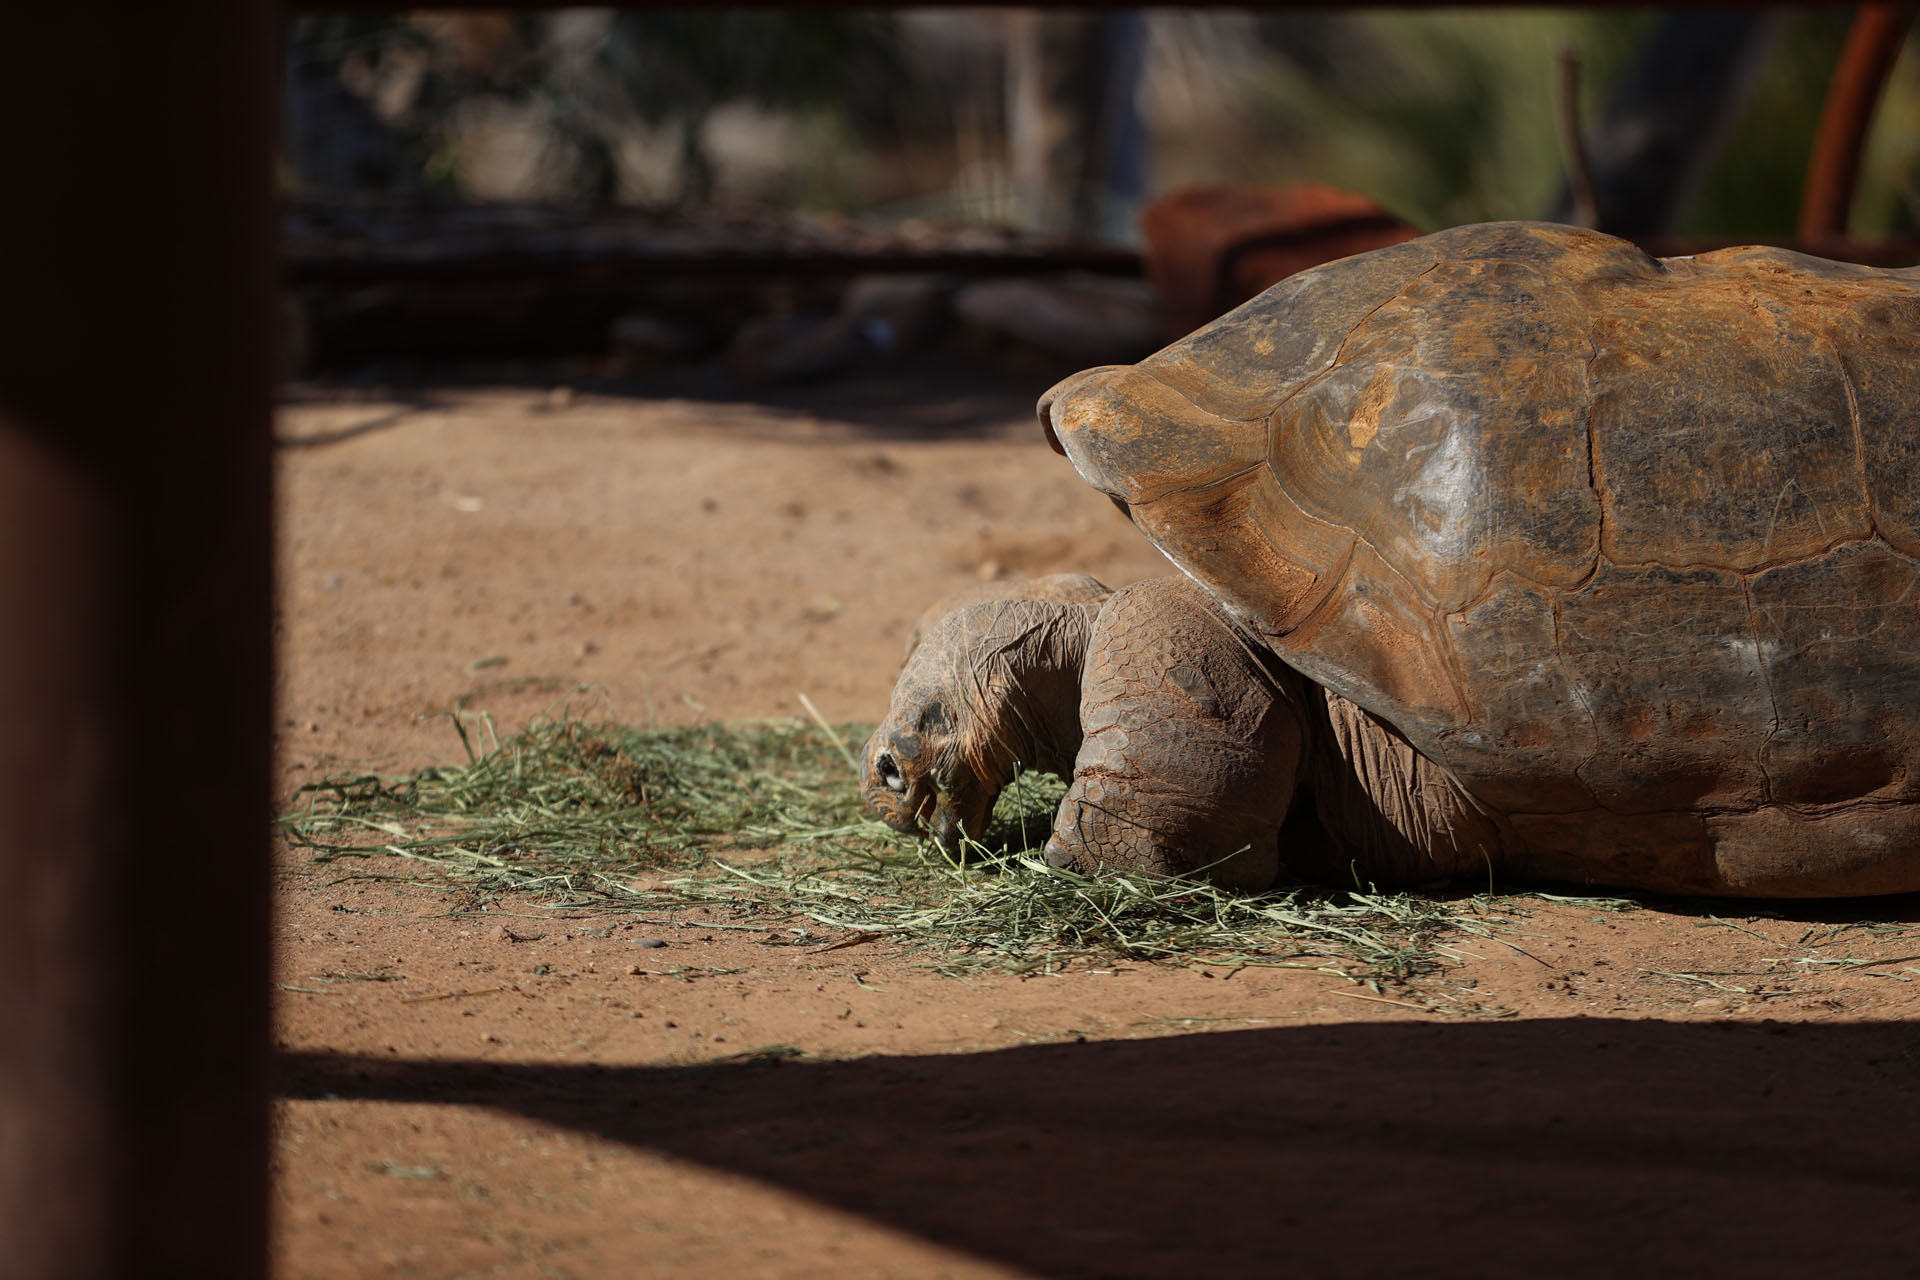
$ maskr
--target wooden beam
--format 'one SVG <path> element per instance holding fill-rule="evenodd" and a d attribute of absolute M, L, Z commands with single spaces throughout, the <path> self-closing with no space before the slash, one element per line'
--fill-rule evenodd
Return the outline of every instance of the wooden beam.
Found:
<path fill-rule="evenodd" d="M 0 281 L 0 807 L 0 1271 L 13 1280 L 121 1276 L 259 1277 L 266 1271 L 268 837 L 271 709 L 271 149 L 275 28 L 272 7 L 238 0 L 166 5 L 117 0 L 97 5 L 31 6 L 11 15 L 0 53 Z"/>

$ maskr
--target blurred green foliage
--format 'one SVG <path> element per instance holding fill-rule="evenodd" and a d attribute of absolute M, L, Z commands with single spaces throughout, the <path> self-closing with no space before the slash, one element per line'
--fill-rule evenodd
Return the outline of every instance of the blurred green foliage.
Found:
<path fill-rule="evenodd" d="M 1556 50 L 1565 45 L 1581 60 L 1583 119 L 1590 130 L 1600 121 L 1609 94 L 1658 20 L 1651 12 L 1518 11 L 1363 12 L 1343 19 L 1347 37 L 1331 52 L 1309 32 L 1322 18 L 1276 18 L 1263 25 L 1278 55 L 1254 80 L 1257 107 L 1277 139 L 1264 179 L 1311 177 L 1367 193 L 1401 216 L 1428 228 L 1486 219 L 1540 216 L 1564 179 L 1564 160 L 1553 117 Z M 1694 196 L 1671 231 L 1689 236 L 1788 237 L 1795 231 L 1802 184 L 1827 87 L 1853 15 L 1838 10 L 1793 13 L 1762 64 L 1749 101 L 1735 117 Z M 1920 41 L 1911 40 L 1879 111 L 1863 171 L 1853 231 L 1868 236 L 1913 231 L 1920 193 Z M 1306 54 L 1288 56 L 1294 34 Z"/>
<path fill-rule="evenodd" d="M 1849 9 L 1794 13 L 1770 57 L 1752 101 L 1734 126 L 1682 230 L 1689 234 L 1770 237 L 1791 235 L 1796 227 L 1802 186 L 1825 95 L 1853 15 Z M 1863 166 L 1851 229 L 1854 235 L 1870 237 L 1913 233 L 1920 222 L 1920 42 L 1911 37 L 1878 111 Z"/>
<path fill-rule="evenodd" d="M 1552 114 L 1557 48 L 1568 45 L 1581 56 L 1587 119 L 1597 118 L 1604 94 L 1626 65 L 1652 21 L 1642 13 L 1518 10 L 1503 12 L 1367 12 L 1345 18 L 1349 35 L 1335 57 L 1288 59 L 1288 26 L 1309 19 L 1269 23 L 1266 29 L 1278 55 L 1255 81 L 1258 108 L 1299 148 L 1286 164 L 1293 176 L 1308 176 L 1365 193 L 1416 225 L 1431 228 L 1492 219 L 1536 216 L 1549 205 L 1564 175 Z"/>

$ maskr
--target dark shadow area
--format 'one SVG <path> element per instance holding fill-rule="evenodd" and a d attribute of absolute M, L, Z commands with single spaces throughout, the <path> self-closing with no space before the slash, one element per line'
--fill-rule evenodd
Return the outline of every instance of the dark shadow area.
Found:
<path fill-rule="evenodd" d="M 710 362 L 616 376 L 605 373 L 604 362 L 582 361 L 384 364 L 295 384 L 282 392 L 285 403 L 326 402 L 371 393 L 408 403 L 426 403 L 440 391 L 464 387 L 522 387 L 543 392 L 560 385 L 580 394 L 647 400 L 675 399 L 720 404 L 748 404 L 852 427 L 876 439 L 920 440 L 991 434 L 1043 440 L 1036 416 L 1036 401 L 1049 387 L 1083 367 L 1083 362 L 1028 357 L 1001 361 L 930 353 L 808 382 L 761 384 L 732 375 L 722 364 Z"/>
<path fill-rule="evenodd" d="M 1826 898 L 1743 898 L 1664 895 L 1656 892 L 1599 885 L 1573 885 L 1539 881 L 1464 877 L 1408 890 L 1444 902 L 1483 896 L 1540 897 L 1572 908 L 1611 911 L 1625 907 L 1696 920 L 1767 920 L 1800 925 L 1811 932 L 1853 925 L 1863 929 L 1896 928 L 1920 923 L 1920 893 L 1868 895 Z"/>
<path fill-rule="evenodd" d="M 299 434 L 288 434 L 284 430 L 276 433 L 274 444 L 280 449 L 297 449 L 326 447 L 398 427 L 422 411 L 444 407 L 440 399 L 429 394 L 415 393 L 397 397 L 400 407 L 373 412 L 345 426 Z M 284 402 L 295 402 L 299 399 L 324 399 L 324 397 L 299 397 L 283 396 Z"/>
<path fill-rule="evenodd" d="M 626 1069 L 295 1054 L 282 1057 L 282 1092 L 293 1099 L 370 1099 L 489 1107 L 746 1174 L 886 1225 L 1046 1276 L 1543 1276 L 1914 1275 L 1920 1246 L 1920 1028 L 1910 1024 L 1674 1023 L 1575 1019 L 1498 1023 L 1355 1024 L 1031 1047 L 963 1055 Z"/>
<path fill-rule="evenodd" d="M 1704 919 L 1762 919 L 1801 924 L 1811 931 L 1857 924 L 1867 928 L 1920 923 L 1920 893 L 1815 899 L 1811 898 L 1754 899 L 1672 897 L 1626 890 L 1610 895 L 1604 890 L 1593 890 L 1597 896 L 1613 896 L 1633 901 L 1645 908 L 1670 915 Z M 1528 892 L 1542 887 L 1508 885 L 1507 892 Z M 1586 892 L 1567 890 L 1567 894 Z"/>

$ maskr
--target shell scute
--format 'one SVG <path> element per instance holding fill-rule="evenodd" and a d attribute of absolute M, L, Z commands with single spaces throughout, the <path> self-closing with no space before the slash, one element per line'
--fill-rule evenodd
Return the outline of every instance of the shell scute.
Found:
<path fill-rule="evenodd" d="M 1920 799 L 1920 727 L 1913 722 L 1920 703 L 1920 565 L 1877 542 L 1860 542 L 1835 549 L 1827 555 L 1756 574 L 1752 581 L 1755 640 L 1774 695 L 1778 724 L 1765 746 L 1764 761 L 1776 801 L 1812 806 L 1858 799 Z"/>
<path fill-rule="evenodd" d="M 1393 707 L 1393 722 L 1412 740 L 1430 739 L 1440 728 L 1460 723 L 1468 712 L 1438 617 L 1421 602 L 1402 577 L 1364 542 L 1357 542 L 1340 576 L 1329 581 L 1320 605 L 1285 636 L 1269 639 L 1290 665 L 1361 706 Z"/>
<path fill-rule="evenodd" d="M 1150 502 L 1171 492 L 1208 486 L 1265 464 L 1269 451 L 1265 421 L 1227 422 L 1202 412 L 1176 391 L 1135 367 L 1116 367 L 1078 376 L 1047 394 L 1042 411 L 1058 445 L 1089 483 L 1129 504 Z"/>
<path fill-rule="evenodd" d="M 1313 519 L 1288 498 L 1266 466 L 1214 489 L 1181 491 L 1131 508 L 1133 521 L 1175 564 L 1208 587 L 1238 620 L 1265 637 L 1292 628 L 1319 606 L 1352 553 L 1355 537 L 1352 530 Z"/>
<path fill-rule="evenodd" d="M 1725 570 L 1602 566 L 1590 584 L 1565 596 L 1560 606 L 1557 648 L 1594 730 L 1596 749 L 1579 774 L 1603 807 L 1615 812 L 1756 807 L 1767 798 L 1767 780 L 1760 755 L 1776 717 L 1741 577 Z"/>
<path fill-rule="evenodd" d="M 1796 306 L 1745 276 L 1732 276 L 1703 261 L 1693 280 L 1651 288 L 1609 284 L 1590 291 L 1594 341 L 1592 430 L 1597 482 L 1605 509 L 1604 551 L 1615 563 L 1710 564 L 1744 571 L 1817 553 L 1839 542 L 1862 537 L 1870 530 L 1846 380 L 1816 311 Z"/>
<path fill-rule="evenodd" d="M 1263 419 L 1301 383 L 1330 366 L 1344 337 L 1372 311 L 1437 262 L 1434 249 L 1419 240 L 1305 271 L 1280 282 L 1232 312 L 1134 366 L 1180 393 L 1203 412 L 1227 420 Z"/>
<path fill-rule="evenodd" d="M 1920 291 L 1909 285 L 1904 291 L 1878 290 L 1846 313 L 1830 319 L 1829 338 L 1851 392 L 1869 506 L 1875 528 L 1888 543 L 1906 555 L 1920 557 L 1920 430 L 1916 430 L 1916 405 L 1920 405 Z"/>
<path fill-rule="evenodd" d="M 1668 266 L 1631 243 L 1600 232 L 1558 224 L 1523 220 L 1465 225 L 1443 230 L 1409 244 L 1428 245 L 1439 259 L 1526 264 L 1555 280 L 1572 285 L 1598 279 L 1654 279 L 1666 275 Z"/>
<path fill-rule="evenodd" d="M 1512 567 L 1540 581 L 1571 584 L 1589 572 L 1598 545 L 1599 509 L 1589 483 L 1584 421 L 1588 407 L 1586 313 L 1571 292 L 1526 264 L 1495 262 L 1442 263 L 1368 318 L 1350 337 L 1336 366 L 1307 385 L 1274 416 L 1273 469 L 1290 494 L 1315 518 L 1354 529 L 1437 608 L 1456 610 L 1483 593 L 1494 572 Z"/>
<path fill-rule="evenodd" d="M 1449 761 L 1477 796 L 1505 812 L 1579 812 L 1595 807 L 1594 794 L 1578 779 L 1579 768 L 1599 750 L 1597 733 L 1579 687 L 1559 653 L 1556 614 L 1561 594 L 1513 575 L 1502 575 L 1485 598 L 1447 620 L 1451 641 L 1474 657 L 1461 666 L 1468 701 L 1477 709 L 1473 724 L 1461 729 L 1443 729 L 1428 745 L 1429 754 Z"/>

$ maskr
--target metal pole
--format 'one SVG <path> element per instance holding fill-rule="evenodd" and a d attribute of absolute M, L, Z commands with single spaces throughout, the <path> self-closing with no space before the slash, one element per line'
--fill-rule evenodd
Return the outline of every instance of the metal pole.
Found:
<path fill-rule="evenodd" d="M 1845 235 L 1858 180 L 1861 157 L 1879 98 L 1898 58 L 1917 10 L 1913 4 L 1869 4 L 1860 7 L 1839 60 L 1826 100 L 1804 187 L 1799 226 L 1802 240 L 1835 240 Z"/>
<path fill-rule="evenodd" d="M 9 14 L 0 51 L 0 667 L 0 1271 L 10 1278 L 264 1275 L 266 1254 L 267 878 L 271 677 L 270 361 L 273 6 L 233 0 L 167 6 L 120 0 L 92 5 L 29 5 Z"/>

